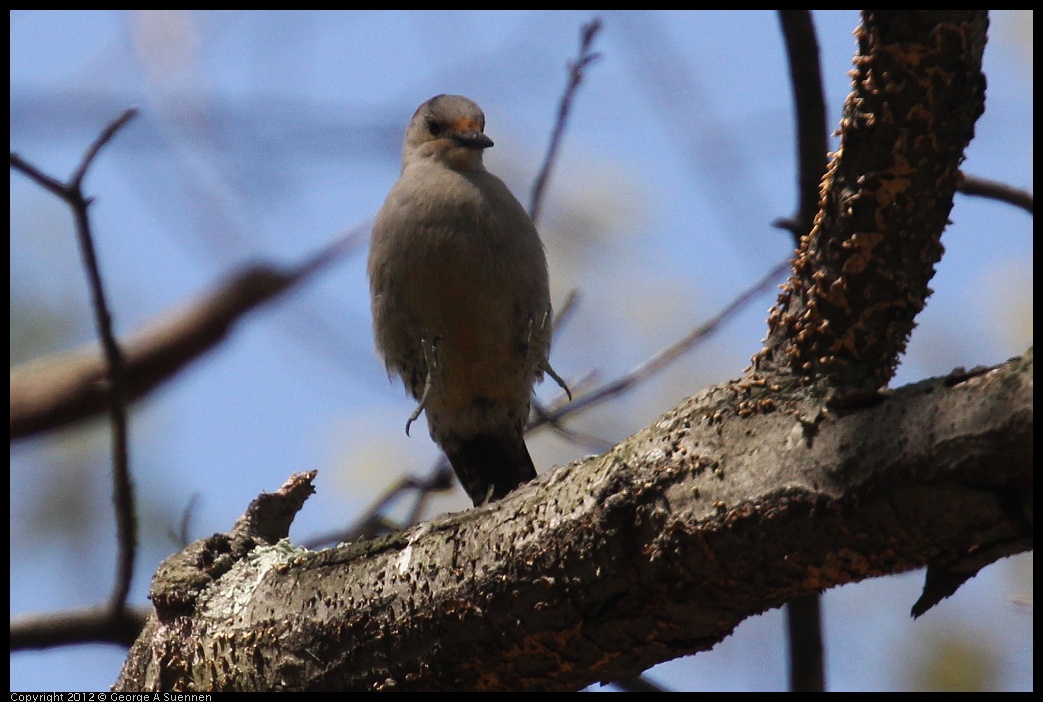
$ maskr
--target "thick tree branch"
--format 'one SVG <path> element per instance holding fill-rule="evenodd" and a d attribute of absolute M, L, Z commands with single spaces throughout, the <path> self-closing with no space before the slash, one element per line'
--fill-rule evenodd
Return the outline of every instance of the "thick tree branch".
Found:
<path fill-rule="evenodd" d="M 316 553 L 279 546 L 245 553 L 218 577 L 196 583 L 178 607 L 161 606 L 132 651 L 117 689 L 398 689 L 578 689 L 594 682 L 626 678 L 658 662 L 710 648 L 747 617 L 834 585 L 944 562 L 949 570 L 971 572 L 990 561 L 1032 548 L 1032 353 L 997 367 L 922 382 L 879 397 L 875 405 L 839 413 L 812 399 L 796 397 L 771 411 L 741 415 L 742 384 L 717 386 L 686 401 L 611 451 L 552 471 L 493 505 L 438 519 L 384 539 Z M 169 587 L 159 575 L 152 591 Z"/>
<path fill-rule="evenodd" d="M 804 384 L 819 383 L 872 392 L 889 381 L 930 290 L 928 284 L 943 250 L 940 241 L 960 178 L 959 167 L 984 105 L 985 80 L 980 70 L 988 23 L 985 11 L 865 11 L 858 31 L 853 91 L 846 102 L 841 127 L 842 141 L 822 185 L 820 210 L 811 233 L 803 238 L 791 275 L 769 320 L 769 337 L 757 360 L 760 368 L 790 372 Z"/>

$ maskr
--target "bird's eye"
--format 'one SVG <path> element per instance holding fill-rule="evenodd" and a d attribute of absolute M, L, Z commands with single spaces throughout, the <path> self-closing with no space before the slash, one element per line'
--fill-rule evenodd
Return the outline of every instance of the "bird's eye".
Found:
<path fill-rule="evenodd" d="M 443 125 L 437 121 L 433 119 L 427 119 L 427 125 L 429 133 L 433 136 L 439 136 L 443 129 Z"/>

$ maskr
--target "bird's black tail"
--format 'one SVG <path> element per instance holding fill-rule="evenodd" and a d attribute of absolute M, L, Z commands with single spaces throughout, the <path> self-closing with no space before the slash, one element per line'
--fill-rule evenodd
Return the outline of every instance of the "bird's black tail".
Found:
<path fill-rule="evenodd" d="M 536 477 L 535 467 L 522 437 L 486 434 L 479 434 L 443 447 L 456 474 L 475 506 L 500 499 L 519 486 Z"/>

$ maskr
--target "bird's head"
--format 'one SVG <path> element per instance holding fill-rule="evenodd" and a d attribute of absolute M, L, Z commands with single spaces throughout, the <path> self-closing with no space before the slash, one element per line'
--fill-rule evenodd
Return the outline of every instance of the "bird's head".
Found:
<path fill-rule="evenodd" d="M 462 96 L 442 94 L 432 98 L 421 105 L 415 113 L 407 129 L 402 161 L 407 164 L 416 159 L 435 159 L 458 171 L 483 170 L 482 159 L 483 150 L 493 146 L 493 141 L 484 134 L 485 118 L 483 112 L 476 103 Z"/>

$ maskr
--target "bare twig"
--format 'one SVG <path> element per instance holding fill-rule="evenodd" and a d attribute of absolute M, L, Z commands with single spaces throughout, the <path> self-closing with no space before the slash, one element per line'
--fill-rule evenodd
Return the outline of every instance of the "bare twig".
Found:
<path fill-rule="evenodd" d="M 353 542 L 367 540 L 383 534 L 392 532 L 415 523 L 427 500 L 435 493 L 452 489 L 454 475 L 446 457 L 440 457 L 425 479 L 409 475 L 403 476 L 387 487 L 381 495 L 350 525 L 345 529 L 314 536 L 302 543 L 306 548 L 314 549 L 342 542 Z M 416 491 L 416 501 L 409 511 L 409 515 L 403 524 L 394 523 L 384 514 L 391 504 L 410 491 Z"/>
<path fill-rule="evenodd" d="M 797 212 L 792 220 L 779 219 L 774 222 L 775 226 L 790 230 L 798 246 L 800 238 L 810 230 L 818 209 L 819 197 L 819 184 L 826 168 L 828 148 L 825 105 L 819 58 L 819 49 L 810 10 L 779 10 L 779 16 L 788 55 L 796 116 L 798 151 L 798 203 Z"/>
<path fill-rule="evenodd" d="M 644 676 L 637 677 L 614 681 L 612 684 L 622 692 L 668 692 L 670 691 L 650 681 Z"/>
<path fill-rule="evenodd" d="M 24 160 L 16 153 L 12 152 L 10 155 L 10 163 L 13 168 L 21 172 L 39 185 L 53 194 L 64 200 L 66 197 L 66 185 L 55 179 L 41 172 Z"/>
<path fill-rule="evenodd" d="M 571 399 L 566 393 L 561 392 L 548 403 L 544 404 L 533 399 L 533 409 L 537 420 L 542 416 L 544 421 L 530 421 L 527 430 L 535 429 L 546 423 L 550 418 L 544 415 L 555 412 L 569 403 Z M 600 378 L 600 373 L 595 369 L 589 371 L 575 380 L 571 380 L 567 383 L 577 396 L 595 388 Z"/>
<path fill-rule="evenodd" d="M 562 327 L 575 310 L 578 305 L 580 298 L 579 290 L 573 289 L 568 294 L 559 309 L 555 312 L 552 327 L 552 331 L 557 333 Z"/>
<path fill-rule="evenodd" d="M 1032 193 L 999 182 L 973 176 L 961 171 L 962 178 L 957 188 L 958 192 L 970 196 L 979 196 L 997 200 L 1011 204 L 1021 208 L 1033 215 L 1033 197 Z"/>
<path fill-rule="evenodd" d="M 532 415 L 526 429 L 526 433 L 544 428 L 548 428 L 559 436 L 576 445 L 597 453 L 603 452 L 609 449 L 615 442 L 566 427 L 561 417 L 552 417 L 552 413 L 568 404 L 570 398 L 563 392 L 554 398 L 549 405 L 544 405 L 534 397 L 532 401 Z M 577 396 L 595 387 L 599 374 L 595 371 L 591 371 L 576 380 L 569 380 L 568 385 Z"/>
<path fill-rule="evenodd" d="M 820 603 L 821 594 L 813 593 L 792 599 L 786 605 L 789 648 L 789 691 L 794 692 L 821 692 L 825 690 L 823 647 L 823 640 L 821 628 Z"/>
<path fill-rule="evenodd" d="M 454 482 L 454 473 L 447 459 L 443 457 L 439 460 L 425 479 L 418 482 L 416 501 L 406 517 L 405 524 L 410 525 L 418 523 L 428 503 L 434 494 L 452 489 Z"/>
<path fill-rule="evenodd" d="M 309 277 L 341 257 L 357 250 L 366 242 L 372 224 L 371 220 L 357 225 L 341 234 L 285 273 L 288 279 L 288 285 L 294 285 Z"/>
<path fill-rule="evenodd" d="M 88 212 L 92 200 L 83 195 L 82 181 L 94 159 L 121 127 L 138 113 L 132 108 L 125 111 L 108 125 L 88 149 L 69 182 L 64 185 L 39 171 L 15 154 L 11 155 L 11 166 L 29 176 L 65 201 L 72 210 L 91 292 L 92 304 L 106 362 L 106 375 L 112 431 L 114 492 L 119 552 L 115 585 L 109 604 L 115 614 L 123 612 L 131 584 L 136 550 L 136 513 L 129 467 L 126 405 L 126 376 L 122 352 L 114 334 L 112 320 L 96 255 Z"/>
<path fill-rule="evenodd" d="M 584 77 L 584 71 L 589 64 L 598 58 L 599 54 L 590 52 L 594 39 L 601 28 L 601 19 L 595 18 L 581 28 L 581 39 L 579 55 L 575 61 L 568 63 L 569 82 L 559 104 L 558 116 L 544 162 L 534 182 L 529 210 L 530 215 L 534 222 L 538 220 L 542 203 L 542 197 L 554 163 L 567 122 L 569 112 L 576 92 Z"/>
<path fill-rule="evenodd" d="M 567 427 L 562 419 L 552 418 L 543 413 L 537 413 L 537 420 L 541 419 L 541 414 L 545 418 L 539 426 L 546 426 L 557 435 L 575 445 L 584 448 L 588 452 L 600 454 L 610 449 L 617 442 Z"/>
<path fill-rule="evenodd" d="M 129 108 L 106 126 L 96 140 L 90 145 L 77 169 L 70 180 L 69 186 L 78 191 L 89 167 L 100 151 L 126 123 L 137 115 L 137 108 Z"/>
<path fill-rule="evenodd" d="M 191 542 L 191 520 L 195 512 L 200 500 L 200 495 L 198 492 L 191 495 L 188 503 L 182 511 L 182 516 L 177 533 L 172 529 L 168 529 L 167 537 L 178 547 L 182 549 L 188 546 Z"/>
<path fill-rule="evenodd" d="M 538 417 L 531 429 L 546 422 L 555 421 L 595 405 L 629 390 L 638 382 L 658 372 L 689 350 L 702 339 L 710 335 L 725 321 L 759 294 L 768 289 L 790 266 L 789 261 L 783 261 L 775 267 L 759 281 L 749 288 L 708 321 L 692 330 L 681 339 L 639 365 L 630 372 L 586 395 L 578 395 L 571 403 L 559 405 L 559 408 L 549 411 L 542 420 Z"/>

